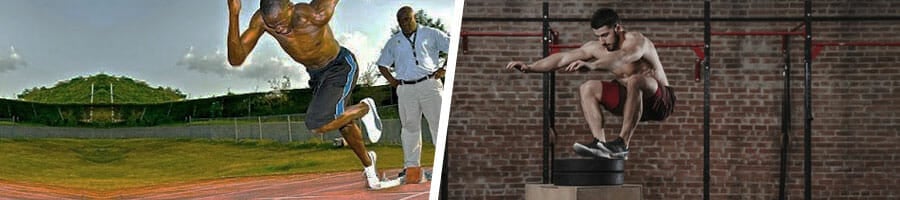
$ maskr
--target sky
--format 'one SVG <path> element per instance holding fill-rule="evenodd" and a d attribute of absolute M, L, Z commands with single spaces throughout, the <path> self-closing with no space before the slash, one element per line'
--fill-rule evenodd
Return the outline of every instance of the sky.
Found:
<path fill-rule="evenodd" d="M 230 92 L 238 94 L 271 91 L 268 81 L 287 75 L 291 80 L 292 88 L 307 88 L 308 77 L 302 65 L 290 59 L 270 36 L 264 35 L 246 62 L 239 68 L 231 68 L 226 61 L 226 44 L 228 17 L 227 0 L 5 0 L 0 3 L 0 98 L 13 99 L 26 89 L 36 87 L 51 87 L 58 82 L 80 76 L 88 76 L 102 73 L 142 80 L 154 87 L 160 86 L 180 89 L 190 99 L 220 96 Z M 338 5 L 330 24 L 338 41 L 357 55 L 358 63 L 367 68 L 372 67 L 392 28 L 397 26 L 395 14 L 399 6 L 408 5 L 442 21 L 448 30 L 459 30 L 453 26 L 460 18 L 453 16 L 454 0 L 342 0 Z M 242 0 L 240 23 L 242 33 L 252 13 L 258 9 L 259 0 Z M 307 0 L 291 0 L 295 3 L 310 2 Z"/>

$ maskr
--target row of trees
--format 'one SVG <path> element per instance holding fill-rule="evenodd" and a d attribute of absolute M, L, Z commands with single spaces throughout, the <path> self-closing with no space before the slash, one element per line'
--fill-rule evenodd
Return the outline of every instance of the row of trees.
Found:
<path fill-rule="evenodd" d="M 174 123 L 182 123 L 199 118 L 223 118 L 277 115 L 302 113 L 306 111 L 311 99 L 311 91 L 307 89 L 293 89 L 289 90 L 275 90 L 279 92 L 242 94 L 200 99 L 143 104 L 135 103 L 117 103 L 113 104 L 105 103 L 97 104 L 72 103 L 66 104 L 52 103 L 42 103 L 16 100 L 0 99 L 0 118 L 13 119 L 17 122 L 57 126 L 119 127 L 136 126 L 151 126 Z M 389 105 L 396 104 L 390 86 L 378 86 L 376 87 L 359 87 L 353 91 L 351 102 L 357 102 L 366 97 L 373 97 L 378 105 Z"/>
<path fill-rule="evenodd" d="M 85 77 L 78 77 L 68 80 L 58 82 L 54 86 L 49 88 L 45 87 L 27 89 L 16 97 L 21 100 L 37 102 L 66 104 L 75 103 L 158 103 L 183 100 L 187 96 L 179 90 L 168 87 L 159 87 L 153 88 L 145 82 L 136 80 L 124 76 L 118 77 L 100 73 L 96 75 Z"/>

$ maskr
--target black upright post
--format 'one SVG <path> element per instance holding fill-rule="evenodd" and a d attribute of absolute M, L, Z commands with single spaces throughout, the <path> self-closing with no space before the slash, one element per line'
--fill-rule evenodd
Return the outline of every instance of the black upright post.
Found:
<path fill-rule="evenodd" d="M 787 172 L 788 154 L 789 150 L 791 126 L 791 86 L 790 82 L 791 74 L 791 65 L 790 46 L 791 40 L 790 36 L 783 36 L 783 48 L 782 46 L 784 61 L 783 75 L 784 81 L 782 107 L 782 128 L 781 126 L 782 134 L 781 159 L 780 168 L 779 191 L 779 200 L 786 200 L 786 180 L 788 175 Z"/>
<path fill-rule="evenodd" d="M 542 164 L 543 174 L 543 183 L 546 184 L 551 183 L 551 161 L 552 147 L 550 144 L 550 131 L 552 126 L 553 110 L 552 85 L 553 87 L 553 72 L 543 73 L 543 102 L 544 106 L 543 113 L 543 160 Z M 549 5 L 547 2 L 543 2 L 542 23 L 542 31 L 543 35 L 542 40 L 542 50 L 543 48 L 542 56 L 545 57 L 549 56 L 549 40 L 550 38 L 548 34 L 549 30 Z"/>
<path fill-rule="evenodd" d="M 811 104 L 811 72 L 812 58 L 811 54 L 812 40 L 811 16 L 812 6 L 811 0 L 806 0 L 805 3 L 804 21 L 805 25 L 805 47 L 804 58 L 805 62 L 804 83 L 804 111 L 805 115 L 804 126 L 804 192 L 804 199 L 808 200 L 812 199 L 811 190 L 811 177 L 812 173 L 811 152 L 811 123 L 813 119 Z"/>
<path fill-rule="evenodd" d="M 445 146 L 444 158 L 442 168 L 441 180 L 440 185 L 440 190 L 439 199 L 442 200 L 447 200 L 448 198 L 448 181 L 447 179 L 449 170 L 447 166 L 448 166 L 449 158 L 447 155 L 447 150 Z M 446 146 L 446 141 L 445 144 Z"/>
<path fill-rule="evenodd" d="M 710 75 L 710 54 L 711 34 L 710 0 L 706 0 L 704 3 L 704 58 L 703 62 L 704 68 L 704 112 L 703 116 L 704 118 L 703 122 L 704 142 L 703 158 L 704 162 L 703 173 L 703 200 L 709 200 L 710 194 L 709 195 L 710 187 L 710 161 L 709 159 L 710 155 L 709 151 L 710 147 Z"/>

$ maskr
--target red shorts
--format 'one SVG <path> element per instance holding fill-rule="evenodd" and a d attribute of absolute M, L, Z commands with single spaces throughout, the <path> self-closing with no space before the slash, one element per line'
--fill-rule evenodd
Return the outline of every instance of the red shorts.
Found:
<path fill-rule="evenodd" d="M 676 99 L 674 92 L 671 87 L 660 84 L 660 86 L 653 95 L 649 95 L 645 94 L 643 100 L 643 110 L 640 121 L 649 121 L 647 120 L 661 121 L 665 119 L 673 112 Z M 602 82 L 602 98 L 600 103 L 608 110 L 612 113 L 619 116 L 623 115 L 623 108 L 626 100 L 627 88 L 616 80 L 614 80 L 607 82 Z"/>

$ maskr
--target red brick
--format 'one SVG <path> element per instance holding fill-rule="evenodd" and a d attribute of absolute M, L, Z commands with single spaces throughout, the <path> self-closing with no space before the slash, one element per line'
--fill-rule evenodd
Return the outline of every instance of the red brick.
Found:
<path fill-rule="evenodd" d="M 536 38 L 489 38 L 469 37 L 469 54 L 459 54 L 448 130 L 449 196 L 453 199 L 521 199 L 524 194 L 524 184 L 541 182 L 542 136 L 542 111 L 541 76 L 537 74 L 522 74 L 501 69 L 509 60 L 533 61 L 540 58 L 540 40 Z M 900 151 L 900 105 L 900 66 L 900 47 L 825 47 L 813 62 L 813 198 L 818 199 L 898 199 L 900 189 L 900 158 L 894 153 Z M 712 166 L 711 199 L 777 199 L 781 133 L 781 108 L 783 84 L 780 38 L 767 36 L 713 36 L 711 64 L 712 69 L 711 160 Z M 679 99 L 675 113 L 665 122 L 641 123 L 633 136 L 631 157 L 627 163 L 626 183 L 643 184 L 645 199 L 698 199 L 702 197 L 703 82 L 694 82 L 694 53 L 688 48 L 659 48 L 660 58 Z M 656 2 L 560 0 L 551 2 L 551 17 L 587 17 L 598 7 L 612 7 L 624 18 L 701 17 L 703 1 L 678 1 Z M 579 74 L 559 73 L 557 77 L 557 157 L 574 157 L 569 145 L 591 138 L 578 104 L 578 85 L 589 79 L 609 80 L 611 76 L 601 73 Z M 788 188 L 789 199 L 803 198 L 803 46 L 803 38 L 795 36 L 791 38 L 792 98 Z M 900 25 L 891 21 L 865 22 L 813 22 L 814 41 L 871 41 L 900 42 Z M 802 16 L 803 1 L 729 1 L 717 0 L 712 2 L 714 17 Z M 900 16 L 900 2 L 886 0 L 866 1 L 814 0 L 814 16 Z M 702 22 L 624 22 L 625 29 L 643 33 L 656 43 L 702 42 Z M 464 17 L 540 17 L 541 0 L 490 1 L 486 0 L 466 0 Z M 795 22 L 714 22 L 714 31 L 785 31 L 797 26 Z M 540 22 L 471 22 L 465 21 L 462 31 L 540 31 Z M 585 22 L 553 22 L 552 29 L 562 32 L 560 41 L 566 44 L 581 43 L 594 38 Z M 606 112 L 606 126 L 609 136 L 621 129 L 621 119 Z"/>

